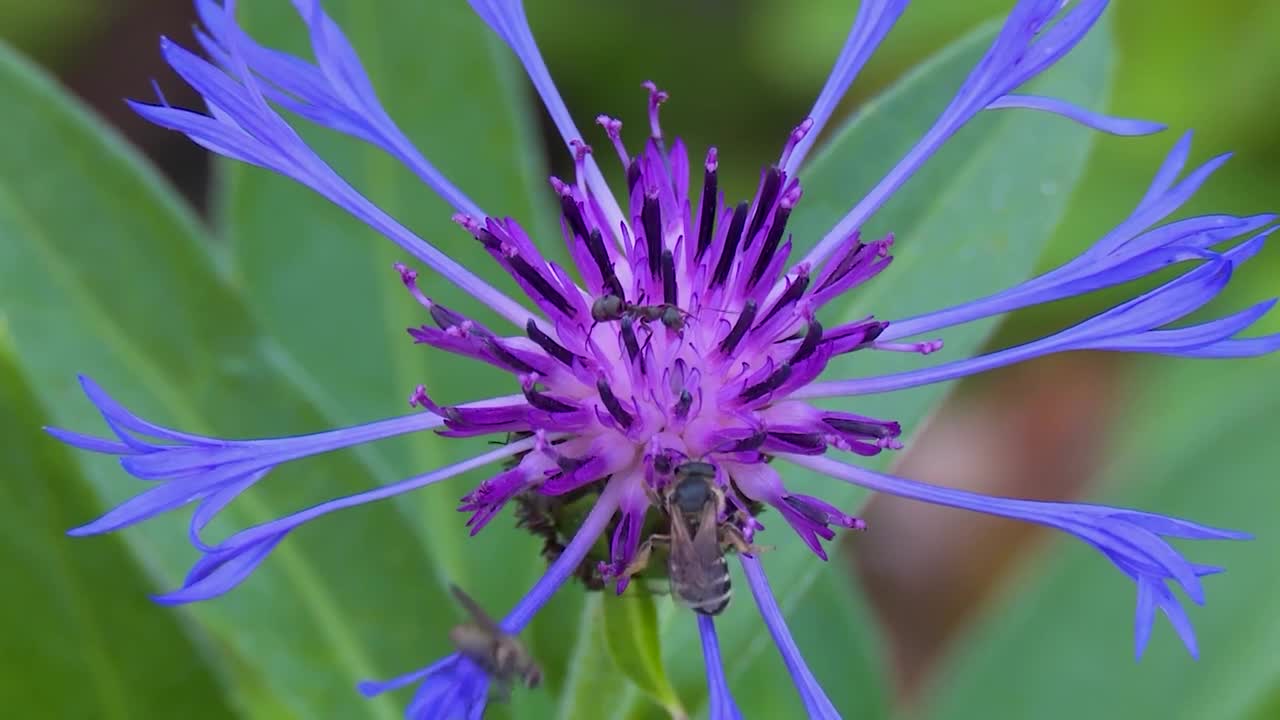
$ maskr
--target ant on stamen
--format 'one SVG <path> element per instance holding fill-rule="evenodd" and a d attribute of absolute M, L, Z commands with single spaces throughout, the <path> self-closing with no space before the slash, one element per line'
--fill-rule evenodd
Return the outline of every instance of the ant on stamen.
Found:
<path fill-rule="evenodd" d="M 683 330 L 688 313 L 672 304 L 643 305 L 631 303 L 618 295 L 608 294 L 596 299 L 592 304 L 591 313 L 593 320 L 597 323 L 620 320 L 625 317 L 631 317 L 646 323 L 659 321 L 666 327 L 674 332 L 679 333 Z"/>

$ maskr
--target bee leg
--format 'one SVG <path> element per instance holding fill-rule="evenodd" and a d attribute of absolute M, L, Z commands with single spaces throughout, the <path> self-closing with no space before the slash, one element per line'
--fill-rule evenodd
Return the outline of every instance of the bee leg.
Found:
<path fill-rule="evenodd" d="M 741 532 L 736 526 L 729 524 L 721 525 L 721 542 L 730 546 L 738 552 L 742 554 L 755 555 L 774 549 L 772 546 L 759 546 L 752 543 L 748 542 Z"/>
<path fill-rule="evenodd" d="M 657 535 L 655 534 L 646 539 L 639 547 L 632 561 L 623 571 L 620 575 L 622 577 L 630 577 L 643 571 L 648 566 L 652 551 L 652 547 L 655 543 L 662 544 L 669 544 L 671 538 L 666 535 Z"/>

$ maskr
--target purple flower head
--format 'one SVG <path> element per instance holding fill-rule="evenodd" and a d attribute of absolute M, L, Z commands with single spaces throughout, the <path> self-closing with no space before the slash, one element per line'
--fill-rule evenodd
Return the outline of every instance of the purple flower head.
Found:
<path fill-rule="evenodd" d="M 1280 336 L 1238 338 L 1274 301 L 1219 318 L 1171 328 L 1222 291 L 1235 268 L 1258 252 L 1276 216 L 1209 215 L 1168 221 L 1225 158 L 1217 158 L 1180 179 L 1191 137 L 1179 140 L 1134 211 L 1078 258 L 1014 288 L 913 318 L 860 320 L 828 327 L 821 318 L 832 303 L 891 269 L 893 237 L 864 238 L 859 227 L 961 127 L 983 110 L 1018 108 L 1053 113 L 1102 131 L 1125 135 L 1155 132 L 1153 123 L 1106 117 L 1057 99 L 1014 93 L 1076 46 L 1107 5 L 1100 1 L 1022 0 L 932 128 L 880 182 L 822 237 L 799 239 L 812 250 L 796 259 L 787 221 L 803 197 L 802 163 L 854 77 L 905 9 L 905 1 L 869 0 L 861 3 L 847 42 L 809 116 L 799 121 L 747 200 L 724 197 L 715 147 L 696 156 L 660 122 L 667 94 L 648 82 L 648 125 L 638 143 L 610 116 L 598 116 L 599 134 L 624 170 L 625 186 L 610 189 L 546 70 L 518 0 L 470 0 L 474 9 L 522 62 L 574 161 L 574 176 L 549 180 L 560 209 L 562 238 L 531 237 L 516 220 L 481 209 L 418 153 L 384 110 L 353 48 L 316 0 L 293 0 L 310 36 L 314 62 L 259 45 L 236 24 L 234 1 L 196 0 L 205 28 L 198 36 L 208 60 L 164 40 L 161 49 L 172 68 L 204 97 L 206 112 L 135 102 L 137 112 L 219 154 L 283 174 L 319 193 L 395 242 L 415 264 L 460 287 L 510 324 L 489 328 L 470 317 L 472 308 L 442 306 L 408 263 L 387 270 L 422 308 L 422 324 L 408 329 L 412 341 L 497 367 L 509 375 L 506 395 L 440 406 L 423 386 L 409 390 L 410 415 L 302 437 L 233 441 L 180 433 L 135 417 L 86 379 L 84 389 L 118 439 L 105 440 L 53 428 L 54 436 L 79 448 L 119 456 L 126 471 L 155 485 L 73 534 L 109 532 L 195 501 L 190 539 L 201 554 L 182 587 L 159 598 L 176 604 L 218 596 L 245 579 L 293 529 L 327 512 L 393 496 L 481 467 L 499 465 L 458 506 L 474 535 L 512 504 L 520 524 L 546 540 L 547 573 L 499 625 L 514 636 L 571 575 L 598 590 L 609 579 L 620 594 L 634 575 L 663 578 L 668 570 L 643 562 L 649 548 L 695 516 L 723 551 L 740 550 L 750 589 L 811 717 L 839 717 L 803 661 L 750 546 L 766 508 L 780 516 L 821 559 L 838 528 L 866 529 L 850 510 L 788 488 L 786 466 L 796 465 L 882 492 L 1052 526 L 1090 543 L 1138 586 L 1136 648 L 1143 649 L 1157 608 L 1167 616 L 1194 655 L 1194 637 L 1172 589 L 1203 603 L 1200 578 L 1218 569 L 1188 561 L 1162 538 L 1241 539 L 1246 535 L 1144 512 L 1084 504 L 1049 503 L 974 495 L 875 473 L 845 462 L 903 448 L 897 421 L 825 409 L 813 400 L 885 392 L 954 379 L 1052 352 L 1088 349 L 1209 357 L 1256 355 L 1280 348 Z M 499 449 L 390 485 L 332 501 L 207 543 L 200 532 L 217 512 L 283 462 L 427 429 L 448 437 L 504 436 Z M 280 113 L 280 109 L 375 145 L 401 161 L 454 208 L 456 222 L 522 290 L 529 305 L 507 296 L 369 201 L 318 156 Z M 876 377 L 827 377 L 830 360 L 851 353 L 946 351 L 930 332 L 1146 277 L 1177 265 L 1181 275 L 1055 335 L 977 357 L 945 359 L 927 368 Z M 474 659 L 458 653 L 393 681 L 360 686 L 369 695 L 419 682 L 407 718 L 480 717 L 493 679 Z M 713 718 L 740 717 L 724 677 L 712 616 L 698 615 Z M 690 509 L 681 482 L 704 476 L 707 500 Z M 571 268 L 549 260 L 543 249 L 556 240 L 567 245 Z"/>

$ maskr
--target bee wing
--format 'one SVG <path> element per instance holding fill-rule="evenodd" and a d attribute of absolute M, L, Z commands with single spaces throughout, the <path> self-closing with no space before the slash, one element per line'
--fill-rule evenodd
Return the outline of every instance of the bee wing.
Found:
<path fill-rule="evenodd" d="M 674 512 L 671 517 L 668 567 L 670 576 L 673 582 L 679 579 L 684 579 L 697 572 L 698 564 L 698 553 L 694 546 L 694 537 L 691 533 L 682 515 Z"/>
<path fill-rule="evenodd" d="M 714 568 L 722 555 L 719 545 L 716 513 L 713 505 L 709 504 L 700 517 L 697 527 L 691 533 L 684 519 L 679 515 L 674 516 L 671 525 L 671 534 L 669 572 L 673 581 L 678 581 L 687 587 L 700 587 L 706 584 L 708 572 Z"/>
<path fill-rule="evenodd" d="M 475 623 L 481 628 L 491 632 L 501 634 L 501 630 L 497 623 L 468 595 L 457 586 L 451 584 L 450 589 L 454 596 L 472 617 Z"/>
<path fill-rule="evenodd" d="M 716 503 L 708 503 L 704 508 L 700 517 L 699 524 L 693 538 L 692 546 L 700 562 L 700 567 L 712 568 L 718 561 L 722 561 L 723 554 L 720 545 L 718 525 L 718 512 Z"/>

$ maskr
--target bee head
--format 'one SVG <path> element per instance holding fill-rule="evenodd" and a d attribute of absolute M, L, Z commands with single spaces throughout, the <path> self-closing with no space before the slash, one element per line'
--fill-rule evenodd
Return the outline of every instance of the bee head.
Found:
<path fill-rule="evenodd" d="M 592 303 L 591 313 L 593 320 L 597 322 L 605 322 L 619 318 L 622 316 L 624 305 L 623 299 L 617 295 L 609 294 L 598 298 Z"/>
<path fill-rule="evenodd" d="M 714 486 L 715 466 L 705 462 L 691 461 L 682 464 L 675 469 L 676 479 L 667 498 L 669 502 L 685 514 L 697 514 L 709 502 L 713 502 L 715 491 Z"/>

